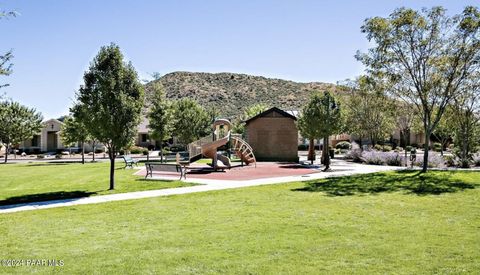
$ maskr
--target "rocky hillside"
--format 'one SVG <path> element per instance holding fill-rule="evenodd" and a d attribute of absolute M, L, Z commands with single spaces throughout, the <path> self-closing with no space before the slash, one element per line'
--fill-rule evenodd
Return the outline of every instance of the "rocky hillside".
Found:
<path fill-rule="evenodd" d="M 205 107 L 210 108 L 217 108 L 222 116 L 233 118 L 237 117 L 242 114 L 245 107 L 253 105 L 257 103 L 263 103 L 269 106 L 275 106 L 285 110 L 299 110 L 307 101 L 313 90 L 325 91 L 323 90 L 335 91 L 336 87 L 334 84 L 330 84 L 317 82 L 307 83 L 301 83 L 290 81 L 243 74 L 227 73 L 207 73 L 185 72 L 175 72 L 164 75 L 159 79 L 166 91 L 168 99 L 179 99 L 184 97 L 188 97 L 196 100 Z M 147 94 L 149 85 L 147 84 Z"/>

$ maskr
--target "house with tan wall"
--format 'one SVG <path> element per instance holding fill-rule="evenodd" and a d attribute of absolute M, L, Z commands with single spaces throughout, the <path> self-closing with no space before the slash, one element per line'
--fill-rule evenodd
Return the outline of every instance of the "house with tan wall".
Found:
<path fill-rule="evenodd" d="M 297 118 L 293 115 L 278 108 L 274 107 L 261 113 L 256 116 L 246 120 L 245 132 L 246 140 L 253 150 L 257 160 L 272 161 L 289 161 L 298 162 L 298 145 L 299 137 L 296 122 Z"/>

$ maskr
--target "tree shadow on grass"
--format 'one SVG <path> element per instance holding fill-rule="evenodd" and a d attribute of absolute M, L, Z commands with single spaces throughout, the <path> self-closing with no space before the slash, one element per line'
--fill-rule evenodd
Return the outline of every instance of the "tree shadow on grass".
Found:
<path fill-rule="evenodd" d="M 62 166 L 72 164 L 78 164 L 74 162 L 68 163 L 63 162 L 59 163 L 50 163 L 44 162 L 46 163 L 33 163 L 35 164 L 29 163 L 24 166 L 31 167 L 38 167 L 55 166 Z"/>
<path fill-rule="evenodd" d="M 370 194 L 385 193 L 403 191 L 406 193 L 420 195 L 438 195 L 444 193 L 451 193 L 461 191 L 467 189 L 473 189 L 477 187 L 478 183 L 471 183 L 454 176 L 456 172 L 448 171 L 431 171 L 427 173 L 421 173 L 417 171 L 410 171 L 406 170 L 386 173 L 377 173 L 351 176 L 331 178 L 306 182 L 306 187 L 294 189 L 292 191 L 317 192 L 324 192 L 330 196 L 346 196 L 360 194 Z"/>
<path fill-rule="evenodd" d="M 77 191 L 60 191 L 58 192 L 51 192 L 47 193 L 31 194 L 18 196 L 10 197 L 4 200 L 0 200 L 0 206 L 7 205 L 16 204 L 20 204 L 34 202 L 40 202 L 52 200 L 73 199 L 73 198 L 88 197 L 97 194 L 97 192 Z"/>

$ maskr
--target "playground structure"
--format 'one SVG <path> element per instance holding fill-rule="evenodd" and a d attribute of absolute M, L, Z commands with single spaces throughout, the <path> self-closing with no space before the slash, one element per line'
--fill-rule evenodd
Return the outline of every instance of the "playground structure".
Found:
<path fill-rule="evenodd" d="M 232 153 L 236 155 L 241 161 L 243 166 L 243 162 L 247 165 L 254 163 L 256 168 L 256 159 L 252 148 L 246 141 L 241 138 L 241 135 L 231 133 L 231 124 L 229 120 L 225 119 L 216 119 L 212 126 L 212 134 L 210 135 L 188 144 L 188 156 L 185 156 L 184 162 L 192 163 L 204 157 L 212 159 L 212 166 L 214 170 L 227 168 L 231 168 L 232 166 L 230 159 Z"/>

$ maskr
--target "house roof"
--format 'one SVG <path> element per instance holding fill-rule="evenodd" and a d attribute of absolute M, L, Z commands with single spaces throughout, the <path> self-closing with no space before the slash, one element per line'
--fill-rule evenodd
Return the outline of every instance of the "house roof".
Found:
<path fill-rule="evenodd" d="M 45 125 L 49 123 L 54 122 L 62 125 L 65 124 L 61 121 L 57 119 L 53 118 L 48 120 L 47 120 L 42 123 L 45 124 Z"/>
<path fill-rule="evenodd" d="M 285 117 L 290 118 L 294 120 L 297 120 L 296 116 L 280 109 L 276 107 L 273 107 L 245 121 L 246 124 L 258 118 L 263 117 L 273 112 L 276 112 L 280 114 Z"/>

